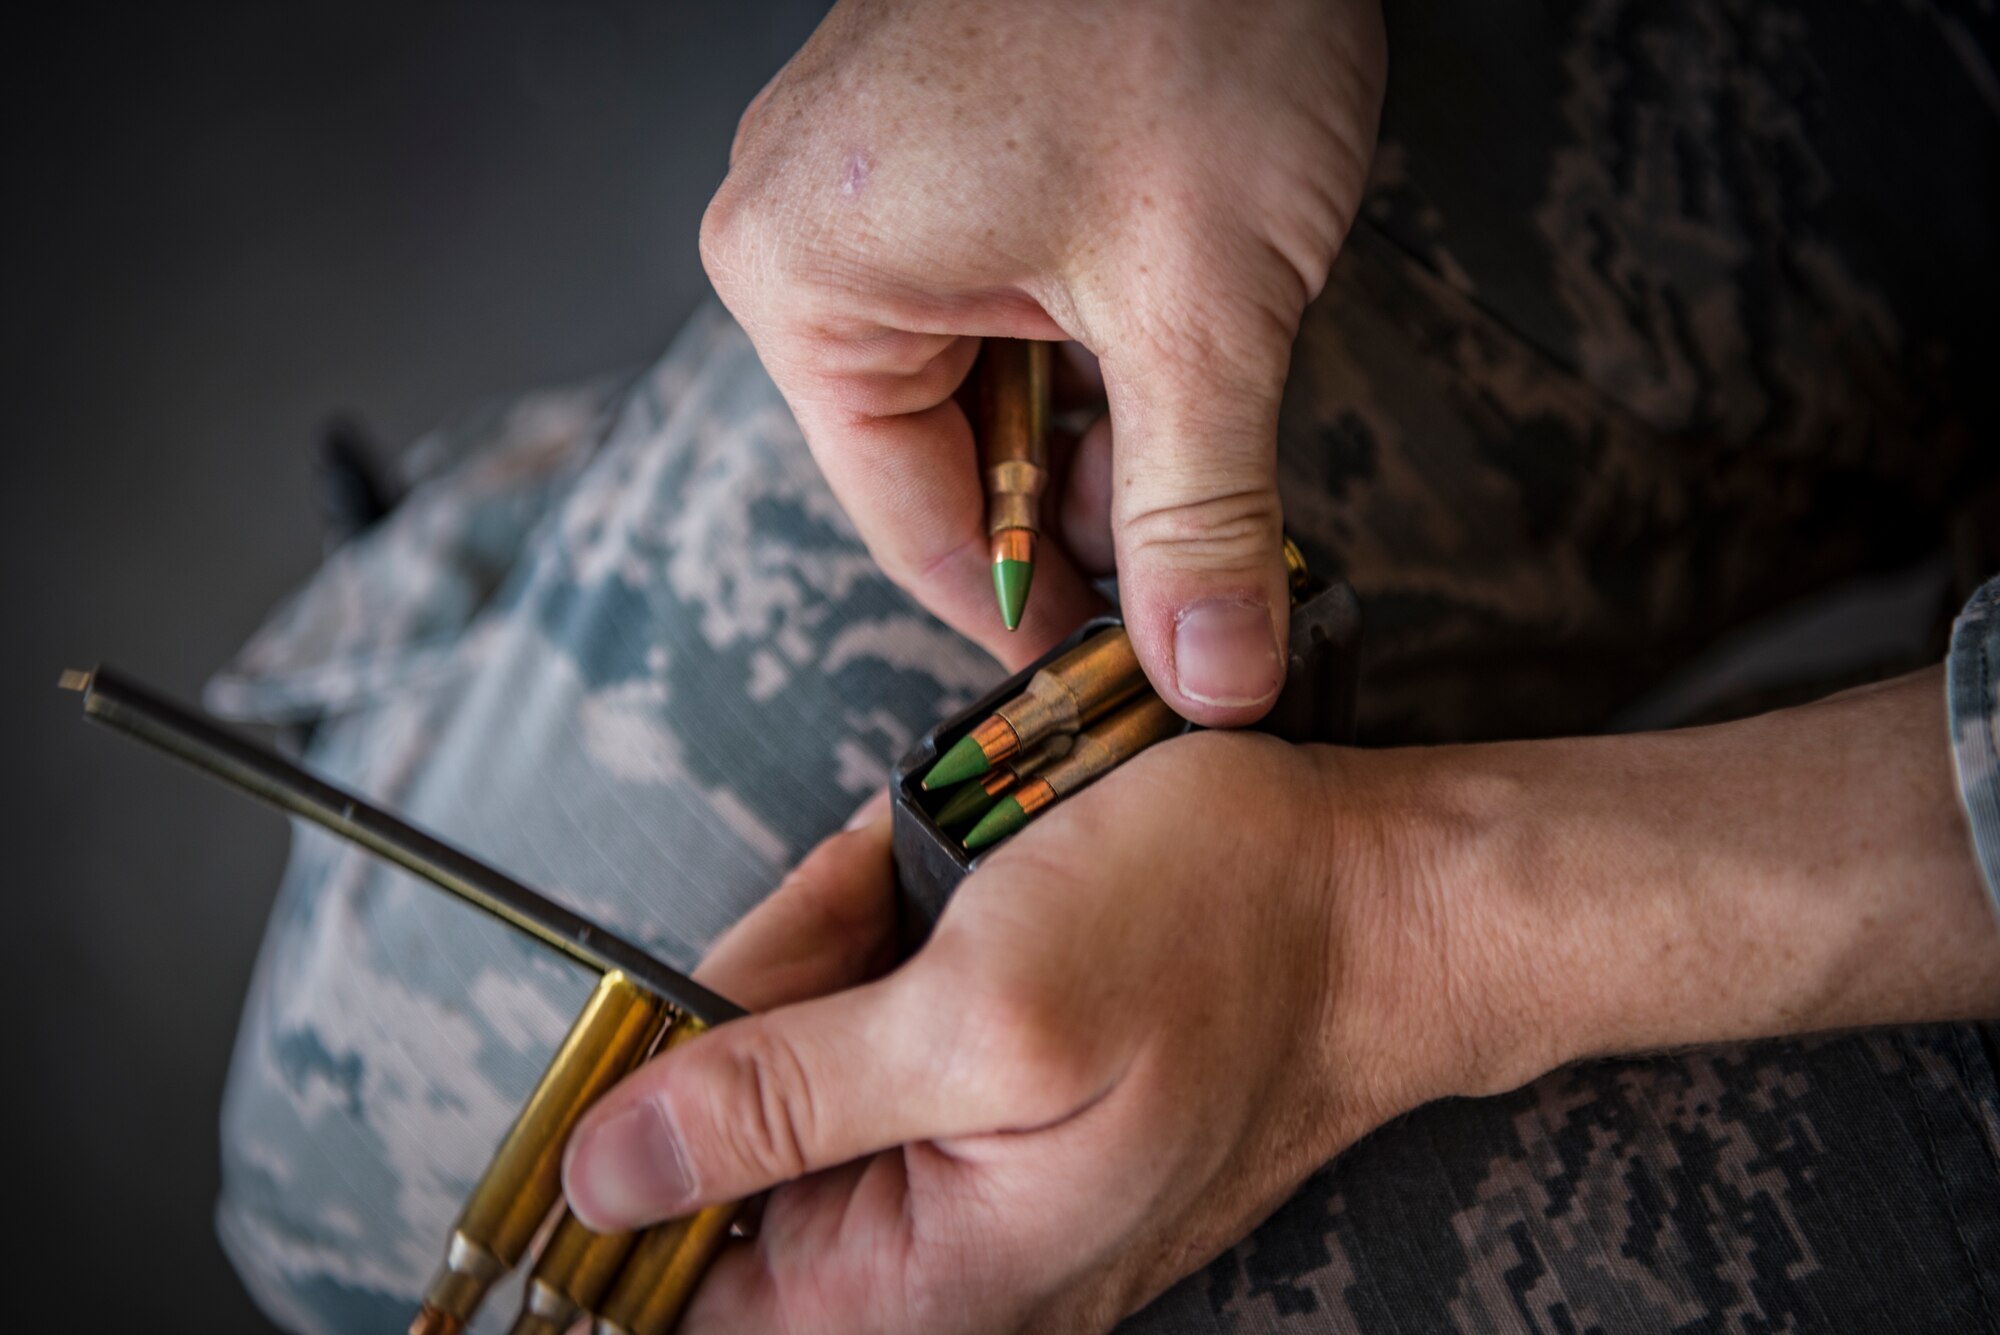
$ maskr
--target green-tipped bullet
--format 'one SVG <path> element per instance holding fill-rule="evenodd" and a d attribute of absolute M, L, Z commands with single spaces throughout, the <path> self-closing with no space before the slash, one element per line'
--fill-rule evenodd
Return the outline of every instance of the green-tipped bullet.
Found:
<path fill-rule="evenodd" d="M 1004 625 L 1010 631 L 1018 628 L 1023 614 L 1034 572 L 1033 561 L 1002 558 L 993 563 L 993 578 Z"/>
<path fill-rule="evenodd" d="M 1011 631 L 1021 623 L 1033 572 L 1036 536 L 1040 528 L 1040 499 L 1049 477 L 1048 440 L 1051 344 L 990 338 L 982 349 L 974 374 L 977 391 L 974 433 L 979 444 L 982 474 L 987 496 L 987 529 L 996 592 L 1005 627 Z"/>
<path fill-rule="evenodd" d="M 983 849 L 1025 826 L 1028 822 L 1028 814 L 1015 795 L 1011 794 L 1004 797 L 985 814 L 965 837 L 964 846 L 970 851 Z"/>
<path fill-rule="evenodd" d="M 989 776 L 983 776 L 962 785 L 953 792 L 935 816 L 935 822 L 941 829 L 952 830 L 972 822 L 984 815 L 996 799 L 989 790 L 985 781 Z"/>
<path fill-rule="evenodd" d="M 992 765 L 976 736 L 969 734 L 958 741 L 937 761 L 921 780 L 921 787 L 928 792 L 934 792 L 984 774 Z"/>

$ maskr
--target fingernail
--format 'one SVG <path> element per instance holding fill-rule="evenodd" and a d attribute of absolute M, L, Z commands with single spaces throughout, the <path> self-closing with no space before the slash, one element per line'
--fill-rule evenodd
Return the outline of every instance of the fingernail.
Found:
<path fill-rule="evenodd" d="M 889 806 L 889 795 L 886 789 L 876 792 L 849 816 L 843 831 L 850 832 L 864 828 L 880 816 Z"/>
<path fill-rule="evenodd" d="M 646 1098 L 587 1128 L 571 1148 L 565 1172 L 565 1186 L 580 1215 L 593 1226 L 626 1227 L 678 1213 L 678 1206 L 692 1196 L 695 1184 L 684 1148 L 658 1103 Z"/>
<path fill-rule="evenodd" d="M 1175 669 L 1177 685 L 1184 696 L 1201 703 L 1230 707 L 1262 704 L 1275 695 L 1282 680 L 1282 667 L 1266 604 L 1244 600 L 1210 600 L 1182 609 L 1175 621 Z"/>

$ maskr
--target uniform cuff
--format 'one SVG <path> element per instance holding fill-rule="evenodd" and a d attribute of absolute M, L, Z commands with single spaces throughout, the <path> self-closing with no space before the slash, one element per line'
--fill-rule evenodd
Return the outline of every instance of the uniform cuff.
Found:
<path fill-rule="evenodd" d="M 1980 587 L 1955 622 L 1947 665 L 1948 708 L 1961 800 L 1970 822 L 1976 858 L 1990 896 L 2000 912 L 2000 576 Z"/>

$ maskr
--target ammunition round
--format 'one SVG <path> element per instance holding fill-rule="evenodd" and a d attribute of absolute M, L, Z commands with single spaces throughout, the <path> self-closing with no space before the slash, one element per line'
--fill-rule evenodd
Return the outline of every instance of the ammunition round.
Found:
<path fill-rule="evenodd" d="M 1049 480 L 1048 441 L 1050 347 L 1047 343 L 990 338 L 982 348 L 975 375 L 978 388 L 976 429 L 987 496 L 987 529 L 992 538 L 991 559 L 996 594 L 1005 626 L 1011 630 L 1019 626 L 1034 573 L 1035 539 L 1040 527 L 1040 500 Z"/>
<path fill-rule="evenodd" d="M 689 1216 L 665 1222 L 645 1231 L 604 1302 L 595 1329 L 597 1335 L 668 1335 L 677 1323 L 711 1262 L 728 1238 L 739 1206 L 733 1203 L 708 1208 Z"/>
<path fill-rule="evenodd" d="M 1067 754 L 1048 763 L 991 806 L 965 836 L 964 845 L 970 852 L 985 849 L 1025 826 L 1040 811 L 1106 773 L 1140 751 L 1183 730 L 1187 724 L 1158 696 L 1150 691 L 1120 707 L 1077 734 Z"/>
<path fill-rule="evenodd" d="M 445 1261 L 425 1293 L 425 1307 L 468 1325 L 491 1286 L 519 1261 L 560 1195 L 560 1165 L 565 1144 L 581 1113 L 636 1062 L 658 1035 L 666 1013 L 664 1003 L 622 974 L 614 971 L 603 976 L 478 1183 L 455 1224 Z"/>

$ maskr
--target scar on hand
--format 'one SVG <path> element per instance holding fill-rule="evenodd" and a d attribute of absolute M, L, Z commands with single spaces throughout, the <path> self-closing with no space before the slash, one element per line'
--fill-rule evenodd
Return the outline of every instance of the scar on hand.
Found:
<path fill-rule="evenodd" d="M 841 195 L 852 198 L 858 196 L 864 187 L 873 165 L 867 155 L 859 150 L 853 150 L 848 157 L 846 174 L 841 186 Z"/>

